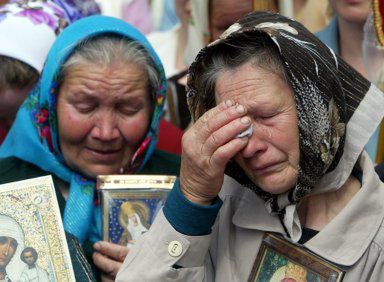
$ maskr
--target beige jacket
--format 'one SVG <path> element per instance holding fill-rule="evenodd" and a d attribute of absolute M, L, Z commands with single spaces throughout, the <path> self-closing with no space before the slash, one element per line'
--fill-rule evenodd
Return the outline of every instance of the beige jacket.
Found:
<path fill-rule="evenodd" d="M 187 236 L 175 231 L 161 211 L 150 229 L 132 249 L 126 259 L 119 273 L 116 281 L 247 281 L 260 246 L 264 231 L 271 231 L 285 234 L 284 230 L 280 221 L 277 217 L 270 215 L 265 208 L 264 203 L 256 194 L 249 190 L 244 188 L 231 178 L 226 177 L 220 196 L 224 201 L 211 234 L 206 236 Z M 305 244 L 308 249 L 322 257 L 342 266 L 347 271 L 343 281 L 384 281 L 384 230 L 383 226 L 384 208 L 384 183 L 380 182 L 367 155 L 363 154 L 359 159 L 359 163 L 363 172 L 363 181 L 361 189 L 341 212 L 320 232 Z M 301 228 L 296 212 L 296 207 L 292 206 L 286 211 L 293 215 L 284 222 L 292 238 L 301 238 Z M 176 265 L 183 267 L 176 269 L 171 266 Z"/>

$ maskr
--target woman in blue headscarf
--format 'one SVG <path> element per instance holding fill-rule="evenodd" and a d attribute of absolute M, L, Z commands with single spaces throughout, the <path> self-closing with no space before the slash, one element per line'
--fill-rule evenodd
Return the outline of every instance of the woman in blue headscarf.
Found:
<path fill-rule="evenodd" d="M 104 16 L 93 16 L 79 20 L 64 30 L 53 45 L 46 61 L 40 80 L 31 92 L 19 111 L 16 120 L 0 150 L 0 183 L 14 181 L 49 174 L 53 175 L 59 203 L 62 210 L 65 231 L 75 237 L 87 252 L 91 249 L 91 244 L 101 239 L 101 222 L 100 210 L 95 193 L 95 177 L 100 174 L 139 173 L 154 174 L 178 174 L 179 160 L 176 156 L 155 150 L 158 132 L 157 128 L 163 109 L 166 88 L 164 72 L 158 57 L 142 34 L 124 21 Z M 127 250 L 122 247 L 105 242 L 100 242 L 94 246 L 99 252 L 93 256 L 94 263 L 107 275 L 113 278 Z"/>

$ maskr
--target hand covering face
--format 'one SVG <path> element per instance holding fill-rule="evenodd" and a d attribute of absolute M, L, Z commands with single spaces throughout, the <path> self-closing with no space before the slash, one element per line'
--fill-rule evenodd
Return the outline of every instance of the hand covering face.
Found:
<path fill-rule="evenodd" d="M 213 92 L 205 96 L 197 92 L 196 78 L 204 73 L 204 64 L 219 45 L 227 41 L 236 46 L 236 39 L 240 34 L 245 33 L 256 37 L 261 35 L 269 37 L 277 49 L 283 62 L 283 66 L 293 90 L 297 109 L 300 146 L 300 153 L 299 176 L 295 187 L 285 194 L 275 195 L 264 192 L 251 181 L 235 162 L 230 162 L 227 167 L 226 173 L 234 178 L 245 186 L 253 190 L 266 201 L 266 205 L 269 211 L 283 214 L 287 206 L 297 204 L 304 196 L 308 195 L 321 180 L 322 192 L 332 189 L 340 188 L 348 178 L 356 161 L 368 140 L 383 117 L 384 101 L 383 94 L 374 86 L 343 61 L 330 49 L 299 23 L 277 14 L 264 12 L 256 12 L 248 15 L 234 24 L 215 41 L 199 52 L 194 63 L 190 66 L 187 88 L 188 100 L 193 120 L 197 120 L 203 113 L 214 106 Z"/>
<path fill-rule="evenodd" d="M 93 241 L 101 240 L 101 225 L 100 206 L 94 206 L 95 182 L 70 169 L 65 163 L 59 147 L 58 140 L 56 109 L 57 96 L 59 91 L 58 86 L 59 69 L 72 53 L 76 46 L 85 39 L 100 35 L 112 33 L 135 41 L 144 47 L 153 60 L 162 79 L 159 89 L 152 93 L 155 103 L 149 130 L 141 144 L 135 152 L 130 164 L 130 173 L 139 172 L 151 156 L 155 148 L 158 132 L 158 123 L 163 111 L 166 87 L 164 72 L 160 61 L 145 37 L 137 30 L 126 22 L 114 18 L 101 16 L 92 16 L 78 21 L 66 28 L 54 44 L 49 53 L 40 81 L 31 92 L 19 111 L 16 120 L 0 150 L 0 157 L 14 156 L 37 166 L 44 170 L 53 174 L 70 184 L 69 193 L 63 217 L 65 230 L 74 235 L 82 242 L 89 238 Z"/>

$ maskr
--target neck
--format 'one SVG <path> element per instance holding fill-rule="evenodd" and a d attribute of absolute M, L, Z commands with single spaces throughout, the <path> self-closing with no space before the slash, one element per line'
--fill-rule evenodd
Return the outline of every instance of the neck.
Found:
<path fill-rule="evenodd" d="M 339 37 L 340 54 L 342 58 L 356 70 L 365 77 L 367 75 L 365 66 L 364 66 L 362 58 L 362 44 L 364 36 L 363 24 L 359 23 L 355 23 L 349 22 L 338 17 Z"/>
<path fill-rule="evenodd" d="M 3 280 L 4 280 L 7 274 L 6 275 L 6 271 L 5 268 L 0 268 L 0 279 Z"/>
<path fill-rule="evenodd" d="M 320 231 L 321 230 L 338 215 L 360 189 L 360 182 L 355 177 L 351 175 L 343 186 L 338 190 L 315 195 L 306 197 L 299 206 L 298 211 L 299 217 L 303 227 L 305 227 Z"/>

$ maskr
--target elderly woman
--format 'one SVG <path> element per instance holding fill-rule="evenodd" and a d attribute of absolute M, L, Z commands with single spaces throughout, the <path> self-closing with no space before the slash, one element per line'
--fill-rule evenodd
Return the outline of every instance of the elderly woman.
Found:
<path fill-rule="evenodd" d="M 32 91 L 18 113 L 16 120 L 0 150 L 0 183 L 52 174 L 57 192 L 58 201 L 62 211 L 65 231 L 73 236 L 86 248 L 91 249 L 89 244 L 101 239 L 101 218 L 99 205 L 95 193 L 95 177 L 100 174 L 178 174 L 180 160 L 176 156 L 155 150 L 157 138 L 157 126 L 163 110 L 165 87 L 165 77 L 160 61 L 143 35 L 130 25 L 118 19 L 100 16 L 93 16 L 78 21 L 68 27 L 58 38 L 50 50 L 40 81 Z M 93 256 L 94 263 L 105 273 L 112 277 L 116 275 L 119 265 L 125 256 L 126 248 L 100 241 L 94 246 L 99 253 Z M 73 248 L 74 256 L 79 249 Z"/>
<path fill-rule="evenodd" d="M 191 110 L 195 123 L 183 137 L 183 151 L 179 184 L 174 187 L 164 207 L 149 230 L 130 251 L 117 277 L 117 281 L 246 281 L 250 278 L 254 262 L 266 233 L 274 233 L 283 240 L 292 242 L 309 256 L 313 253 L 328 265 L 333 264 L 345 271 L 345 281 L 381 281 L 384 276 L 383 224 L 384 212 L 384 184 L 380 181 L 368 156 L 362 149 L 384 114 L 384 96 L 381 92 L 339 58 L 299 23 L 273 13 L 252 13 L 230 27 L 220 38 L 201 51 L 189 70 L 188 93 Z"/>

